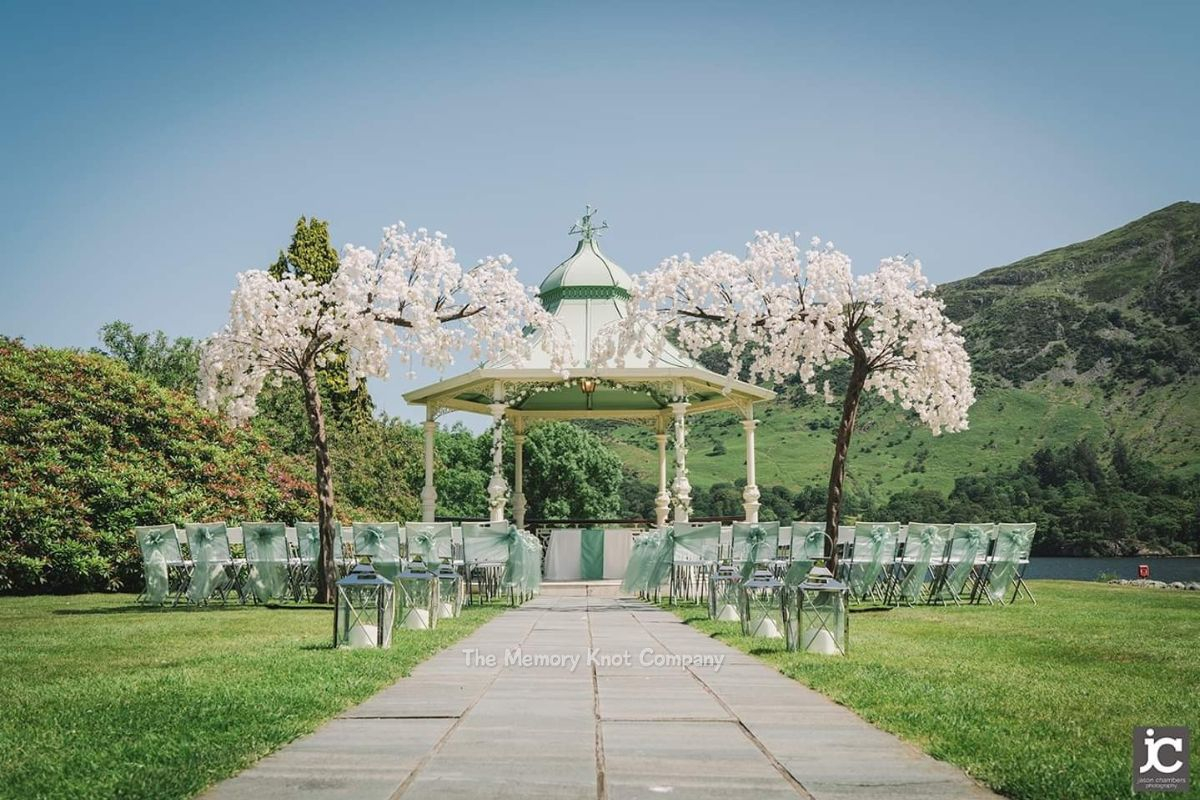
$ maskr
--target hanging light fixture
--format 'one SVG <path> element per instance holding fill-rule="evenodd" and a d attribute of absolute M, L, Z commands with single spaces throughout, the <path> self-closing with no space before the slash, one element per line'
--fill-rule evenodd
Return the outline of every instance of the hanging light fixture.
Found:
<path fill-rule="evenodd" d="M 597 387 L 597 382 L 595 378 L 583 378 L 580 382 L 580 387 L 586 398 L 586 406 L 587 410 L 592 410 L 592 399 Z"/>

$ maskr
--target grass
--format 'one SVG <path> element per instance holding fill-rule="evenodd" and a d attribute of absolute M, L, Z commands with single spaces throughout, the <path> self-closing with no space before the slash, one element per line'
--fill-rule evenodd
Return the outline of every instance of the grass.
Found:
<path fill-rule="evenodd" d="M 992 389 L 982 391 L 971 413 L 971 428 L 965 432 L 935 437 L 912 416 L 889 404 L 877 403 L 863 414 L 852 440 L 847 475 L 851 490 L 875 492 L 883 496 L 918 486 L 948 494 L 959 476 L 1006 470 L 1044 446 L 1062 447 L 1082 438 L 1101 440 L 1107 433 L 1103 416 L 1074 399 L 1051 400 L 1024 389 Z M 778 401 L 757 411 L 761 422 L 756 439 L 757 481 L 760 486 L 780 484 L 794 488 L 826 485 L 840 407 L 814 403 L 793 408 Z M 741 424 L 734 415 L 716 413 L 696 416 L 689 427 L 689 476 L 693 485 L 710 486 L 718 481 L 732 482 L 745 477 L 745 443 Z M 654 436 L 643 427 L 616 426 L 611 435 L 614 450 L 631 469 L 650 482 L 657 480 Z M 724 446 L 724 454 L 709 455 L 718 441 Z"/>
<path fill-rule="evenodd" d="M 501 612 L 501 607 L 469 607 L 459 619 L 441 621 L 433 633 L 397 630 L 391 650 L 336 651 L 331 648 L 332 618 L 328 609 L 234 607 L 199 610 L 151 610 L 135 606 L 131 595 L 0 598 L 0 797 L 143 798 L 185 798 L 234 773 L 409 672 L 413 666 Z"/>
<path fill-rule="evenodd" d="M 955 764 L 1000 793 L 1014 798 L 1095 800 L 1130 796 L 1132 731 L 1135 726 L 1191 725 L 1192 732 L 1193 791 L 1184 797 L 1200 797 L 1196 765 L 1200 765 L 1200 666 L 1195 645 L 1200 639 L 1200 593 L 1140 589 L 1062 581 L 1034 581 L 1038 604 L 1007 607 L 920 607 L 852 613 L 850 657 L 843 659 L 788 653 L 772 642 L 742 637 L 736 624 L 709 621 L 702 607 L 683 606 L 672 609 L 690 625 L 758 657 L 936 757 Z"/>

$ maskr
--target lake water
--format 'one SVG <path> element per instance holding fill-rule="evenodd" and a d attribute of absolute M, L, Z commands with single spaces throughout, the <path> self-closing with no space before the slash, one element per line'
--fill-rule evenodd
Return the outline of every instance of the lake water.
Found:
<path fill-rule="evenodd" d="M 1167 582 L 1180 581 L 1200 581 L 1200 557 L 1128 557 L 1106 558 L 1033 557 L 1025 573 L 1026 578 L 1064 579 L 1094 581 L 1101 572 L 1110 573 L 1119 578 L 1136 579 L 1138 565 L 1145 564 L 1150 567 L 1150 579 Z"/>

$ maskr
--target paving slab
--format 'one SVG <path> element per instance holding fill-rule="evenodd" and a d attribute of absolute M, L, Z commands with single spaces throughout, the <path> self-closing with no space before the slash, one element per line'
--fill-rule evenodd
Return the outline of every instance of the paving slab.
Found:
<path fill-rule="evenodd" d="M 580 592 L 546 594 L 485 624 L 468 637 L 416 667 L 411 675 L 206 793 L 205 798 L 263 800 L 288 797 L 399 800 L 493 798 L 610 800 L 653 797 L 842 800 L 997 798 L 958 769 L 930 757 L 752 657 L 695 631 L 670 613 L 630 599 Z M 494 665 L 470 661 L 464 649 L 495 657 Z M 689 665 L 680 663 L 681 656 L 706 659 Z M 524 661 L 505 658 L 518 650 Z"/>

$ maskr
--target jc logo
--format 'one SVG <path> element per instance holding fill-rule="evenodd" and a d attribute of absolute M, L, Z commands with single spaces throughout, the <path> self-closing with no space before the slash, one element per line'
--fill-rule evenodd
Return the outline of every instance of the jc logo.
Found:
<path fill-rule="evenodd" d="M 1146 763 L 1139 767 L 1139 773 L 1144 774 L 1152 769 L 1165 774 L 1174 773 L 1183 766 L 1183 761 L 1177 758 L 1169 765 L 1163 764 L 1160 755 L 1160 750 L 1165 747 L 1170 748 L 1178 757 L 1183 751 L 1184 747 L 1182 738 L 1164 737 L 1154 738 L 1154 729 L 1146 729 L 1146 736 L 1144 743 L 1147 749 Z"/>

